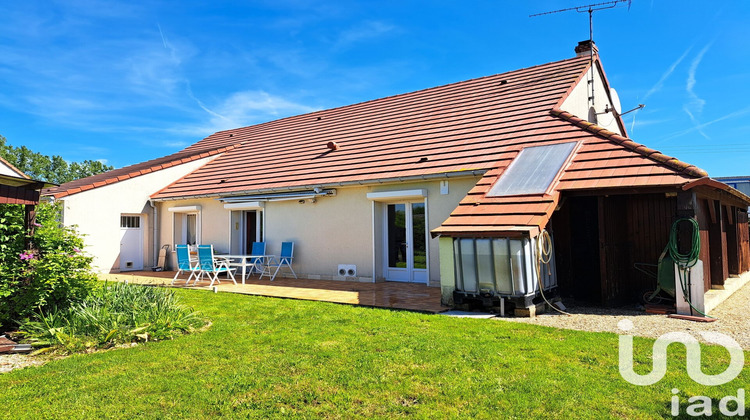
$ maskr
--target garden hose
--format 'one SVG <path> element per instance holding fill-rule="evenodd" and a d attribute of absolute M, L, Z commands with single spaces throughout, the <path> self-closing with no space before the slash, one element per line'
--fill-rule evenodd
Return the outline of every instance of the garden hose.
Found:
<path fill-rule="evenodd" d="M 680 286 L 682 290 L 683 296 L 691 309 L 705 317 L 713 318 L 694 307 L 689 297 L 688 283 L 690 280 L 690 269 L 696 265 L 699 258 L 701 244 L 699 226 L 698 222 L 692 218 L 682 218 L 675 221 L 671 228 L 669 240 L 667 247 L 670 256 L 677 267 Z M 690 251 L 686 254 L 679 253 L 678 240 L 678 223 L 686 221 L 691 223 L 693 231 Z"/>
<path fill-rule="evenodd" d="M 553 247 L 551 238 L 546 229 L 542 229 L 538 237 L 536 245 L 537 249 L 536 268 L 537 279 L 539 284 L 541 296 L 547 304 L 558 312 L 565 315 L 570 316 L 572 315 L 558 308 L 548 301 L 543 291 L 544 287 L 541 276 L 541 265 L 546 264 L 548 271 L 548 275 L 551 275 L 551 271 L 549 267 L 552 257 L 552 253 Z"/>

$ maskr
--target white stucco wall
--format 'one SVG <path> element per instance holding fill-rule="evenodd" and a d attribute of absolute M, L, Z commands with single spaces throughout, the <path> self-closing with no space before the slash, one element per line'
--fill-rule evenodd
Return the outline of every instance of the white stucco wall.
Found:
<path fill-rule="evenodd" d="M 373 276 L 382 281 L 382 253 L 383 206 L 368 199 L 367 193 L 372 192 L 427 189 L 428 230 L 438 227 L 450 214 L 479 178 L 453 178 L 449 180 L 449 195 L 440 195 L 440 182 L 436 181 L 353 187 L 338 187 L 336 197 L 319 197 L 316 203 L 307 202 L 300 204 L 297 200 L 266 202 L 264 212 L 264 228 L 267 253 L 278 255 L 283 241 L 295 241 L 294 269 L 301 277 L 331 279 L 336 278 L 338 264 L 353 264 L 357 266 L 357 276 L 362 281 L 371 281 Z M 216 253 L 226 253 L 237 247 L 236 242 L 232 247 L 232 238 L 239 235 L 236 224 L 237 218 L 230 220 L 231 214 L 217 199 L 171 201 L 158 203 L 160 218 L 160 243 L 173 243 L 173 212 L 168 211 L 169 207 L 200 206 L 200 243 L 214 245 Z M 428 239 L 430 282 L 435 285 L 439 285 L 440 275 L 439 248 L 437 239 Z M 171 253 L 171 267 L 175 266 L 174 253 Z M 373 207 L 375 207 L 375 226 L 373 229 Z M 374 255 L 376 257 L 374 274 L 373 269 Z M 373 249 L 373 237 L 377 241 Z"/>
<path fill-rule="evenodd" d="M 597 123 L 598 125 L 623 136 L 623 134 L 612 112 L 604 113 L 606 107 L 613 108 L 613 106 L 599 70 L 595 68 L 594 79 L 594 107 L 597 113 Z M 561 109 L 569 112 L 589 122 L 589 111 L 591 104 L 589 101 L 590 91 L 588 83 L 591 75 L 591 70 L 589 70 L 586 75 L 574 88 L 571 93 L 561 105 Z"/>
<path fill-rule="evenodd" d="M 144 267 L 153 266 L 153 220 L 152 209 L 148 202 L 150 195 L 208 162 L 212 158 L 204 158 L 119 182 L 61 198 L 64 204 L 63 221 L 66 226 L 77 225 L 79 232 L 84 235 L 85 251 L 94 256 L 93 267 L 100 272 L 119 271 L 120 237 L 120 217 L 123 214 L 142 215 L 142 227 L 144 239 L 143 254 Z"/>

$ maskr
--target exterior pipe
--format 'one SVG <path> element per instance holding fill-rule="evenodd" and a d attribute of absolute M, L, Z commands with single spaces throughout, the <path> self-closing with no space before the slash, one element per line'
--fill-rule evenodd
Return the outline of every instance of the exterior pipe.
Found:
<path fill-rule="evenodd" d="M 153 232 L 152 237 L 152 243 L 153 253 L 152 251 L 153 262 L 152 267 L 155 267 L 158 263 L 158 255 L 160 247 L 158 245 L 158 211 L 156 206 L 153 200 L 149 199 L 148 203 L 152 208 L 152 215 L 153 219 L 152 224 L 152 228 Z M 166 265 L 166 257 L 165 259 L 165 267 Z"/>

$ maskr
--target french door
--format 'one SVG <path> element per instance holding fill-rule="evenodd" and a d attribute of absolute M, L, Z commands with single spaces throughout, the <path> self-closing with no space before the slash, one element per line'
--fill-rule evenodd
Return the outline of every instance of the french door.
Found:
<path fill-rule="evenodd" d="M 385 280 L 407 282 L 427 283 L 427 238 L 425 208 L 425 202 L 407 202 L 387 204 L 385 215 Z"/>

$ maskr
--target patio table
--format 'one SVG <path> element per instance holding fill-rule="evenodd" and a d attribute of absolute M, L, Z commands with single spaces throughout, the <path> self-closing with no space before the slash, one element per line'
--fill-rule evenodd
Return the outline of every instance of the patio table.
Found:
<path fill-rule="evenodd" d="M 252 274 L 253 269 L 257 269 L 262 273 L 265 266 L 275 260 L 275 255 L 255 255 L 233 254 L 219 254 L 214 257 L 226 260 L 228 265 L 231 267 L 242 267 L 242 284 L 245 285 L 246 275 Z M 246 272 L 248 267 L 250 267 L 250 272 Z M 256 262 L 258 259 L 260 262 Z"/>

